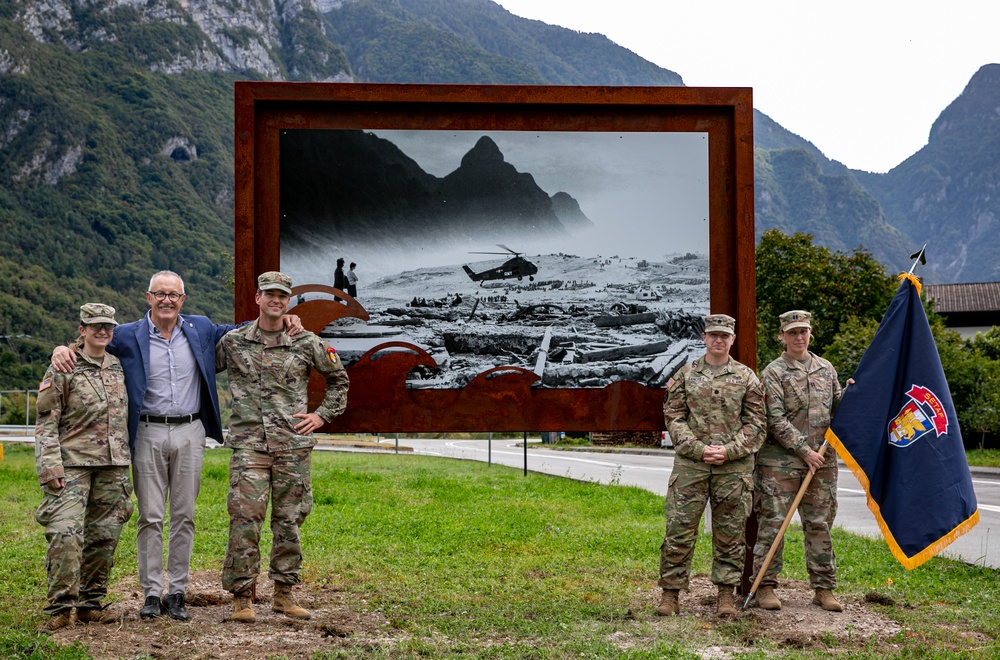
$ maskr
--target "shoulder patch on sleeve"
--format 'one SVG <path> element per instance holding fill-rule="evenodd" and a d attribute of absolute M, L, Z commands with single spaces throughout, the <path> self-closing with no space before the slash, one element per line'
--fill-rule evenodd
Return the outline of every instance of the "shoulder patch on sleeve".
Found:
<path fill-rule="evenodd" d="M 40 382 L 38 389 L 38 392 L 42 392 L 48 389 L 52 386 L 52 378 L 46 378 Z"/>
<path fill-rule="evenodd" d="M 327 347 L 326 351 L 331 362 L 336 364 L 338 360 L 337 351 L 332 347 Z"/>

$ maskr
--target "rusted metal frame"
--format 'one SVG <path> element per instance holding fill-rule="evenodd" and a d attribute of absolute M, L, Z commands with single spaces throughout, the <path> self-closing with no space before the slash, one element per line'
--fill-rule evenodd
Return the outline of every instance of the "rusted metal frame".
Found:
<path fill-rule="evenodd" d="M 755 364 L 752 102 L 749 89 L 689 88 L 601 88 L 422 85 L 413 86 L 270 83 L 238 83 L 236 90 L 236 132 L 237 320 L 256 315 L 253 297 L 255 274 L 280 264 L 279 171 L 279 130 L 294 128 L 331 128 L 455 130 L 562 130 L 566 131 L 705 132 L 709 134 L 710 283 L 712 311 L 729 313 L 738 319 L 735 357 L 751 366 Z M 399 376 L 423 360 L 418 355 L 385 355 L 383 365 L 402 360 L 396 369 L 352 369 L 352 388 L 348 410 L 334 425 L 345 431 L 494 430 L 662 430 L 662 392 L 633 383 L 617 383 L 602 389 L 533 389 L 524 374 L 507 375 L 504 387 L 491 389 L 485 378 L 461 390 L 407 391 Z M 321 396 L 318 382 L 311 386 L 311 400 Z"/>

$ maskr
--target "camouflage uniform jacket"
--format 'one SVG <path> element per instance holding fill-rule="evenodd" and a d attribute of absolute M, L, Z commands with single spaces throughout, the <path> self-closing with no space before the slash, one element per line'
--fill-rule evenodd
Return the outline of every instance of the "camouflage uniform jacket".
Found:
<path fill-rule="evenodd" d="M 754 455 L 765 438 L 765 413 L 762 384 L 750 368 L 730 358 L 719 374 L 715 375 L 703 357 L 686 365 L 668 382 L 664 408 L 664 417 L 675 448 L 675 465 L 719 473 L 740 472 L 753 472 Z M 701 460 L 706 445 L 722 445 L 726 447 L 728 458 L 722 466 L 709 465 Z"/>
<path fill-rule="evenodd" d="M 786 353 L 771 362 L 762 372 L 766 395 L 768 431 L 766 440 L 756 460 L 761 465 L 807 469 L 804 459 L 810 450 L 818 451 L 823 443 L 825 432 L 842 397 L 842 391 L 836 371 L 830 362 L 810 352 L 808 369 Z M 825 466 L 836 466 L 836 452 L 827 450 Z"/>
<path fill-rule="evenodd" d="M 230 391 L 233 401 L 226 447 L 273 453 L 314 447 L 314 436 L 297 434 L 293 427 L 301 421 L 292 415 L 308 412 L 307 390 L 311 369 L 315 368 L 326 380 L 326 390 L 323 402 L 314 412 L 328 423 L 345 410 L 349 380 L 339 356 L 313 333 L 305 331 L 291 338 L 282 331 L 273 345 L 267 346 L 258 326 L 258 320 L 223 335 L 216 348 L 216 366 L 219 371 L 229 368 Z"/>
<path fill-rule="evenodd" d="M 127 398 L 123 370 L 118 359 L 108 353 L 101 358 L 93 358 L 78 350 L 76 365 L 71 373 L 65 374 L 49 368 L 39 386 L 36 408 L 37 412 L 35 443 L 36 468 L 40 485 L 65 476 L 63 467 L 127 466 L 130 464 L 127 423 Z"/>

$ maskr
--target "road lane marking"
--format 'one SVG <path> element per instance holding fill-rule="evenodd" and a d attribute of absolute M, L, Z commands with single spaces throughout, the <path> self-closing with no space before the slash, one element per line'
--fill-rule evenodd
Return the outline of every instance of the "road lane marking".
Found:
<path fill-rule="evenodd" d="M 669 472 L 673 468 L 636 466 L 621 463 L 596 460 L 565 456 L 555 456 L 547 455 L 541 460 L 576 462 L 604 467 L 619 468 L 623 470 L 632 470 L 658 472 Z M 453 442 L 448 442 L 446 446 L 451 446 L 457 450 L 466 451 L 484 452 L 488 451 L 479 447 L 461 447 L 457 444 L 463 441 L 457 441 Z M 493 454 L 512 456 L 523 456 L 523 448 L 519 448 L 521 451 L 511 451 L 493 450 Z M 539 458 L 539 454 L 534 454 L 535 458 Z M 508 448 L 515 445 L 507 444 Z"/>

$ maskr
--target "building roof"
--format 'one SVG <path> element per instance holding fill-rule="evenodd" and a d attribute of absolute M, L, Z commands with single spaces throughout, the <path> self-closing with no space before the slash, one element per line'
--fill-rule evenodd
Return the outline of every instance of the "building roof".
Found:
<path fill-rule="evenodd" d="M 924 286 L 927 298 L 934 301 L 934 311 L 940 314 L 975 312 L 1000 312 L 1000 282 L 983 282 L 983 283 L 929 284 Z"/>

